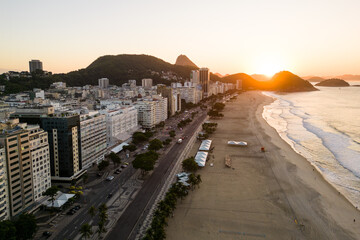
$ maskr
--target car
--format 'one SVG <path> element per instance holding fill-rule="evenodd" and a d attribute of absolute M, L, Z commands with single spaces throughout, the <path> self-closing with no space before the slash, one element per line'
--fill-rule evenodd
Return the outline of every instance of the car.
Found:
<path fill-rule="evenodd" d="M 114 195 L 111 193 L 109 193 L 107 197 L 108 198 L 110 198 Z"/>
<path fill-rule="evenodd" d="M 114 178 L 114 176 L 108 176 L 106 179 L 106 181 L 112 181 Z"/>
<path fill-rule="evenodd" d="M 127 162 L 124 163 L 125 165 L 129 165 L 129 163 Z"/>
<path fill-rule="evenodd" d="M 76 205 L 74 208 L 76 210 L 78 210 L 82 207 L 80 205 Z"/>
<path fill-rule="evenodd" d="M 48 238 L 49 237 L 53 234 L 52 233 L 48 231 L 44 231 L 43 234 L 43 236 Z"/>
<path fill-rule="evenodd" d="M 70 215 L 71 215 L 75 214 L 76 211 L 72 209 L 70 210 L 65 214 Z"/>
<path fill-rule="evenodd" d="M 101 174 L 100 172 L 96 174 L 99 178 L 100 177 L 102 176 L 102 172 Z"/>
<path fill-rule="evenodd" d="M 123 168 L 125 168 L 129 165 L 124 164 L 120 167 Z"/>
<path fill-rule="evenodd" d="M 120 169 L 117 169 L 113 172 L 116 174 L 122 173 L 120 172 L 123 171 L 119 168 Z"/>

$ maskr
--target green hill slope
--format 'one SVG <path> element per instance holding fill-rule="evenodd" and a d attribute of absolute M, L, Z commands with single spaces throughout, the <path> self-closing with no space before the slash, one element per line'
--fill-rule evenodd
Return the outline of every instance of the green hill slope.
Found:
<path fill-rule="evenodd" d="M 143 78 L 151 78 L 154 80 L 154 84 L 163 83 L 169 83 L 171 82 L 162 78 L 167 75 L 176 76 L 180 80 L 184 80 L 189 78 L 191 70 L 195 68 L 191 67 L 174 65 L 152 56 L 146 55 L 128 55 L 125 54 L 121 55 L 109 55 L 100 57 L 97 59 L 86 68 L 64 74 L 58 74 L 53 77 L 58 81 L 65 81 L 70 86 L 82 86 L 87 84 L 96 85 L 98 84 L 98 79 L 104 77 L 109 78 L 110 84 L 119 86 L 131 79 L 140 80 Z"/>

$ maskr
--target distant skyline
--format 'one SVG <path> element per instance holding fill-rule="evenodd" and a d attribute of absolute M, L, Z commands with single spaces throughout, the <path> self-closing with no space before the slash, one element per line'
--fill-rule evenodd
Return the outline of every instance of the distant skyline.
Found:
<path fill-rule="evenodd" d="M 22 1 L 3 0 L 0 18 L 1 33 L 0 56 L 0 73 L 9 70 L 29 70 L 29 60 L 36 59 L 42 60 L 44 70 L 60 73 L 65 73 L 86 67 L 97 58 L 104 55 L 131 54 L 148 54 L 174 64 L 178 55 L 185 54 L 200 67 L 208 67 L 213 73 L 230 74 L 241 72 L 249 74 L 265 74 L 269 75 L 282 70 L 287 70 L 301 76 L 315 75 L 322 76 L 330 76 L 346 74 L 360 74 L 360 13 L 360 0 L 337 0 L 297 1 L 293 0 L 213 1 L 167 1 L 163 0 L 147 1 L 143 0 L 125 1 L 106 0 L 48 1 L 44 0 Z"/>

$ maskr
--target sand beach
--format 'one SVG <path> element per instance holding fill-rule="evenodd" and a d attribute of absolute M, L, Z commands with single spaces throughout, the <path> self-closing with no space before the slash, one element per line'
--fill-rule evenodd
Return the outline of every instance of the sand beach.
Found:
<path fill-rule="evenodd" d="M 172 218 L 170 218 L 166 229 L 167 239 L 175 240 L 204 239 L 288 239 L 360 239 L 360 212 L 332 187 L 310 163 L 292 149 L 262 117 L 263 106 L 274 101 L 257 91 L 251 91 L 239 95 L 237 99 L 226 104 L 223 119 L 214 121 L 218 123 L 217 131 L 210 137 L 215 147 L 205 168 L 198 171 L 202 178 L 202 183 L 183 200 L 179 202 Z M 227 140 L 244 141 L 248 142 L 248 147 L 236 147 L 227 145 Z M 225 155 L 230 155 L 232 168 L 225 167 Z M 190 153 L 195 154 L 200 143 L 197 142 Z M 265 148 L 265 152 L 260 151 L 261 147 Z M 212 168 L 209 163 L 214 163 Z"/>

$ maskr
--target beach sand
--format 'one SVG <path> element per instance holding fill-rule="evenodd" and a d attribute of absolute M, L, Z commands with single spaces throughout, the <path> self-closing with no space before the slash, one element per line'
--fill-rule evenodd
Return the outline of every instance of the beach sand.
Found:
<path fill-rule="evenodd" d="M 183 200 L 179 201 L 173 217 L 169 219 L 166 231 L 168 240 L 208 239 L 328 239 L 360 239 L 360 213 L 319 174 L 308 161 L 294 151 L 286 142 L 282 140 L 274 129 L 268 125 L 262 117 L 263 106 L 272 103 L 272 99 L 261 94 L 261 92 L 254 91 L 240 94 L 235 101 L 227 103 L 224 112 L 224 118 L 216 121 L 218 125 L 217 131 L 209 138 L 213 140 L 214 150 L 206 167 L 198 171 L 202 178 L 203 182 Z M 250 145 L 246 147 L 231 147 L 226 144 L 228 140 L 245 141 Z M 226 154 L 230 155 L 233 169 L 225 167 L 224 160 Z M 199 144 L 195 144 L 191 154 L 195 153 Z M 260 151 L 261 147 L 267 149 L 264 153 Z M 215 163 L 212 168 L 209 163 Z"/>

